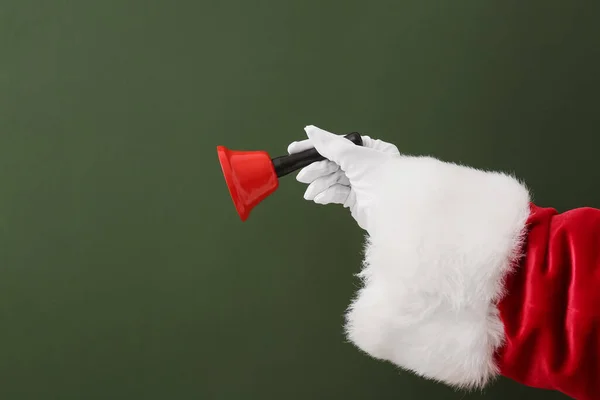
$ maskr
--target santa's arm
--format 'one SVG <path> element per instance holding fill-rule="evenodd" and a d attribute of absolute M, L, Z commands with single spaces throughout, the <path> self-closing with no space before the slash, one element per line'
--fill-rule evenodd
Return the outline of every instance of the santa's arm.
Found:
<path fill-rule="evenodd" d="M 503 375 L 530 386 L 557 390 L 581 400 L 600 399 L 600 210 L 584 208 L 562 214 L 532 205 L 528 189 L 513 177 L 499 173 L 482 171 L 425 157 L 401 157 L 390 162 L 382 175 L 377 207 L 374 207 L 361 277 L 364 283 L 348 310 L 346 327 L 348 338 L 362 350 L 374 357 L 391 362 L 424 377 L 462 388 L 482 387 L 496 376 Z"/>

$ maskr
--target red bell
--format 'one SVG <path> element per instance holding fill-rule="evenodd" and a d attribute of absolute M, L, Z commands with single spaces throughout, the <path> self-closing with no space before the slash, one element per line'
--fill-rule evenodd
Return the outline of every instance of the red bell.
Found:
<path fill-rule="evenodd" d="M 228 188 L 236 209 L 242 221 L 245 221 L 253 208 L 277 189 L 279 184 L 278 178 L 272 161 L 269 155 L 264 151 L 240 151 L 230 150 L 223 146 L 218 146 L 217 149 L 219 159 Z"/>
<path fill-rule="evenodd" d="M 264 151 L 242 151 L 230 150 L 223 146 L 217 146 L 218 158 L 232 199 L 236 209 L 242 221 L 246 221 L 252 209 L 277 189 L 279 185 L 279 178 L 313 163 L 325 159 L 313 148 L 309 149 L 299 153 L 278 157 L 271 159 L 268 153 Z M 362 145 L 362 137 L 357 133 L 352 133 L 344 136 L 349 140 L 358 145 Z"/>

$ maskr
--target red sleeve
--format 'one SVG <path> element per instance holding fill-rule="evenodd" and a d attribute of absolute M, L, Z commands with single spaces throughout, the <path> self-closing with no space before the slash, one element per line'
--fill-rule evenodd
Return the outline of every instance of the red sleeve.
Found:
<path fill-rule="evenodd" d="M 497 360 L 502 374 L 523 384 L 538 388 L 556 390 L 578 400 L 600 399 L 600 209 L 580 208 L 560 214 L 555 210 L 532 205 L 524 254 L 519 266 L 505 281 L 506 295 L 499 304 L 500 315 L 505 329 L 505 344 L 497 354 Z"/>

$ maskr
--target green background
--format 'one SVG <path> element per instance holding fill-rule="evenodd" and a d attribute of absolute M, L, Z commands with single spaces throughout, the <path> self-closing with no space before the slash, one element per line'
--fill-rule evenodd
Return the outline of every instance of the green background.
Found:
<path fill-rule="evenodd" d="M 359 353 L 342 335 L 343 312 L 356 289 L 363 234 L 343 208 L 318 206 L 303 200 L 304 186 L 287 176 L 277 192 L 256 208 L 247 223 L 240 222 L 227 193 L 214 147 L 268 150 L 273 156 L 285 153 L 288 143 L 304 137 L 303 126 L 313 124 L 338 133 L 357 131 L 395 143 L 402 151 L 515 173 L 529 184 L 539 204 L 564 209 L 581 206 L 600 206 L 600 171 L 597 167 L 600 120 L 600 3 L 577 1 L 289 1 L 127 0 L 67 1 L 0 0 L 0 399 L 209 399 L 447 399 L 564 398 L 502 379 L 482 392 L 467 394 L 416 377 Z"/>

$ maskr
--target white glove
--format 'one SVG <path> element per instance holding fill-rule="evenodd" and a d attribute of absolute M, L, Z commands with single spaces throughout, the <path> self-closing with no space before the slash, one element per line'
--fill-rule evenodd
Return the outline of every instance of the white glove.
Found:
<path fill-rule="evenodd" d="M 342 136 L 333 134 L 311 125 L 305 128 L 308 139 L 291 143 L 288 147 L 288 154 L 294 154 L 314 147 L 326 160 L 316 162 L 302 169 L 297 176 L 298 181 L 309 185 L 303 198 L 313 201 L 318 204 L 340 204 L 350 209 L 352 215 L 360 227 L 368 231 L 368 221 L 369 211 L 375 202 L 373 188 L 376 176 L 382 172 L 378 169 L 391 158 L 399 157 L 400 153 L 395 145 L 362 135 L 363 146 L 357 146 Z"/>

